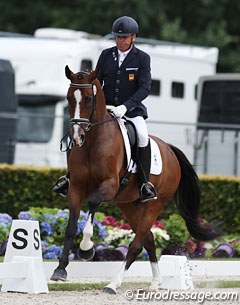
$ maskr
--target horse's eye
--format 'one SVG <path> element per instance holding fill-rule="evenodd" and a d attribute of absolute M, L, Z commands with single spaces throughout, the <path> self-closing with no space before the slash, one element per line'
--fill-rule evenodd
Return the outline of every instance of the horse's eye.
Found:
<path fill-rule="evenodd" d="M 85 99 L 86 103 L 90 103 L 91 101 L 91 96 L 86 96 Z"/>

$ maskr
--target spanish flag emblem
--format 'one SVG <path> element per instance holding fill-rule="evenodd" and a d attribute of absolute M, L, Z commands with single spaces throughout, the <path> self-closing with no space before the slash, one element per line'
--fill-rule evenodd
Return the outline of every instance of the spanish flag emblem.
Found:
<path fill-rule="evenodd" d="M 134 74 L 129 74 L 129 81 L 133 81 L 134 79 Z"/>

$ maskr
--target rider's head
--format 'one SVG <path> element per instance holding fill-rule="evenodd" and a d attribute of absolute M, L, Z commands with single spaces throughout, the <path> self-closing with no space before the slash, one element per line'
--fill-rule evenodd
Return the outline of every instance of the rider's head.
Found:
<path fill-rule="evenodd" d="M 118 49 L 123 52 L 128 50 L 131 46 L 132 43 L 135 39 L 139 29 L 138 24 L 133 18 L 126 16 L 122 16 L 115 20 L 112 27 L 112 32 L 114 35 Z"/>

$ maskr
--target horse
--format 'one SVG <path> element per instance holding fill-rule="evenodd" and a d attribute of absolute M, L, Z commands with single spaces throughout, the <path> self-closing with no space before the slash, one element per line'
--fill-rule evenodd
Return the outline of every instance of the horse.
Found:
<path fill-rule="evenodd" d="M 160 175 L 150 175 L 150 182 L 155 186 L 157 193 L 157 199 L 144 203 L 140 203 L 140 197 L 135 173 L 130 173 L 129 182 L 125 189 L 119 192 L 122 177 L 124 177 L 127 165 L 124 143 L 117 118 L 110 115 L 107 109 L 103 90 L 97 77 L 98 71 L 88 71 L 73 73 L 67 65 L 64 72 L 70 83 L 67 94 L 71 126 L 72 147 L 68 160 L 68 167 L 70 174 L 70 181 L 68 195 L 69 218 L 65 233 L 64 247 L 57 267 L 54 271 L 51 279 L 65 281 L 67 277 L 67 273 L 65 269 L 69 262 L 69 254 L 77 228 L 77 222 L 83 202 L 87 200 L 89 207 L 89 215 L 83 233 L 83 238 L 79 246 L 79 257 L 85 260 L 91 260 L 94 255 L 94 246 L 91 240 L 93 233 L 93 218 L 96 210 L 102 202 L 109 203 L 115 203 L 125 216 L 135 236 L 129 246 L 126 258 L 121 269 L 115 278 L 104 288 L 104 292 L 114 294 L 121 285 L 124 275 L 140 253 L 144 247 L 148 253 L 153 276 L 151 286 L 157 288 L 161 283 L 160 271 L 157 262 L 156 249 L 151 228 L 170 198 L 174 198 L 179 212 L 185 221 L 189 233 L 198 240 L 212 240 L 220 235 L 219 228 L 214 224 L 203 225 L 199 219 L 200 199 L 200 192 L 197 174 L 189 161 L 182 151 L 176 147 L 166 143 L 162 140 L 154 136 L 150 136 L 156 143 L 161 153 L 162 161 L 162 170 Z"/>

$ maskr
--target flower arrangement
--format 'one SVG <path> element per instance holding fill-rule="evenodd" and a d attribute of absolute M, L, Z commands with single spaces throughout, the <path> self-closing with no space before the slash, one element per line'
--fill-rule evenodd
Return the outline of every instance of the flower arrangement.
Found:
<path fill-rule="evenodd" d="M 39 221 L 40 226 L 40 230 L 42 242 L 42 247 L 43 257 L 46 259 L 57 259 L 61 255 L 62 251 L 62 246 L 64 242 L 64 235 L 65 231 L 68 221 L 69 213 L 68 209 L 61 210 L 57 209 L 43 208 L 30 208 L 29 211 L 24 211 L 19 213 L 18 218 L 25 220 L 35 220 Z M 94 220 L 94 232 L 93 241 L 97 241 L 102 240 L 106 237 L 106 230 L 101 221 L 105 216 L 101 213 L 96 213 Z M 82 238 L 82 233 L 88 218 L 88 213 L 81 210 L 77 225 L 77 231 L 75 240 L 73 248 L 77 248 Z M 72 253 L 69 258 L 71 259 L 74 258 L 74 254 Z"/>
<path fill-rule="evenodd" d="M 172 254 L 185 255 L 191 258 L 196 258 L 203 257 L 207 255 L 217 257 L 221 256 L 226 257 L 226 253 L 222 251 L 232 247 L 235 256 L 240 257 L 240 240 L 232 236 L 226 236 L 221 240 L 215 241 L 208 243 L 198 242 L 190 237 L 185 226 L 184 222 L 179 215 L 174 214 L 164 221 L 157 220 L 154 224 L 151 230 L 152 231 L 159 254 Z M 94 234 L 92 238 L 96 248 L 95 260 L 117 260 L 126 258 L 127 248 L 135 235 L 126 221 L 124 216 L 119 220 L 111 216 L 107 216 L 102 213 L 96 212 L 94 219 Z M 61 254 L 64 240 L 65 230 L 68 222 L 69 212 L 67 209 L 62 210 L 46 208 L 31 208 L 27 211 L 23 211 L 19 213 L 18 218 L 24 220 L 39 220 L 42 245 L 43 258 L 48 259 L 58 259 Z M 7 214 L 0 213 L 0 255 L 4 255 L 12 221 L 12 217 Z M 88 217 L 88 212 L 81 211 L 77 224 L 77 231 L 72 250 L 68 259 L 76 259 L 75 249 L 77 249 L 82 238 L 82 234 Z M 138 259 L 148 259 L 147 253 L 144 249 L 142 253 Z M 225 246 L 220 248 L 221 251 L 217 251 L 223 243 Z M 231 246 L 226 246 L 228 242 Z"/>

